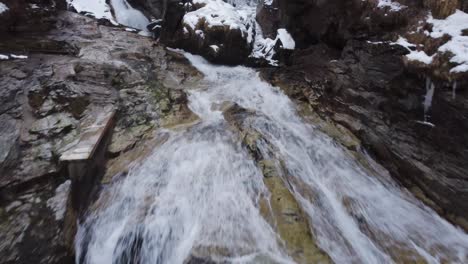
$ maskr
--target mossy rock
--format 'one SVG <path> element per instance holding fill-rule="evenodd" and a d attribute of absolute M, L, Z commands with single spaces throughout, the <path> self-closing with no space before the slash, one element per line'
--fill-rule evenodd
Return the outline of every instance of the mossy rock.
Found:
<path fill-rule="evenodd" d="M 332 263 L 330 257 L 322 250 L 317 245 L 309 226 L 308 219 L 282 177 L 284 174 L 283 165 L 281 161 L 273 158 L 275 153 L 274 148 L 262 135 L 251 126 L 252 117 L 256 113 L 234 104 L 224 110 L 224 116 L 233 129 L 237 132 L 244 145 L 261 170 L 264 176 L 264 182 L 270 193 L 269 200 L 264 197 L 260 201 L 259 208 L 262 215 L 277 231 L 288 252 L 297 263 Z M 262 153 L 258 147 L 260 144 L 269 146 L 265 151 L 270 153 Z"/>
<path fill-rule="evenodd" d="M 328 255 L 316 245 L 314 238 L 310 231 L 307 219 L 296 200 L 280 177 L 272 177 L 264 178 L 265 184 L 270 191 L 271 195 L 270 200 L 271 212 L 278 232 L 280 236 L 285 243 L 287 249 L 297 263 L 332 263 L 332 262 Z"/>

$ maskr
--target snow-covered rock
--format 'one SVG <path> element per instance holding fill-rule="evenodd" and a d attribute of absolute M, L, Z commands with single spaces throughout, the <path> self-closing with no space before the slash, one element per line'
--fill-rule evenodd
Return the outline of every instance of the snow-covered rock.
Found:
<path fill-rule="evenodd" d="M 435 19 L 431 13 L 421 22 L 417 30 L 407 33 L 406 37 L 401 37 L 394 43 L 407 48 L 409 52 L 406 56 L 407 63 L 410 67 L 414 67 L 419 70 L 424 69 L 431 71 L 440 78 L 450 80 L 459 78 L 459 76 L 468 74 L 468 36 L 466 36 L 466 30 L 468 30 L 468 14 L 456 9 L 455 13 L 444 19 Z"/>
<path fill-rule="evenodd" d="M 188 13 L 184 16 L 183 21 L 184 27 L 187 27 L 192 30 L 203 28 L 207 30 L 214 28 L 225 28 L 231 30 L 239 30 L 248 43 L 251 43 L 253 34 L 251 26 L 251 17 L 248 11 L 241 8 L 236 8 L 232 5 L 221 0 L 194 0 L 193 2 L 196 7 L 198 5 L 203 7 Z"/>
<path fill-rule="evenodd" d="M 168 45 L 177 48 L 181 48 L 193 53 L 199 54 L 204 56 L 212 62 L 227 64 L 241 64 L 246 61 L 252 50 L 254 40 L 255 28 L 255 6 L 241 3 L 243 1 L 231 1 L 225 2 L 221 0 L 194 0 L 193 4 L 186 4 L 185 9 L 187 10 L 183 17 L 182 22 L 176 30 L 176 33 L 161 39 Z M 163 27 L 163 36 L 167 36 L 167 29 Z M 165 23 L 172 18 L 166 17 Z"/>
<path fill-rule="evenodd" d="M 9 9 L 4 3 L 0 2 L 0 14 L 1 14 L 9 10 Z"/>
<path fill-rule="evenodd" d="M 387 8 L 392 12 L 396 12 L 401 10 L 407 7 L 403 5 L 398 2 L 397 2 L 393 0 L 379 0 L 377 6 L 379 8 Z"/>
<path fill-rule="evenodd" d="M 462 72 L 468 72 L 468 36 L 463 34 L 463 30 L 468 30 L 468 14 L 459 10 L 458 9 L 455 13 L 445 19 L 435 19 L 430 16 L 427 22 L 433 25 L 433 32 L 429 34 L 433 38 L 439 38 L 447 35 L 451 37 L 449 41 L 437 49 L 442 53 L 448 53 L 452 55 L 450 61 L 451 62 L 457 65 L 450 71 L 455 73 Z"/>
<path fill-rule="evenodd" d="M 112 23 L 118 25 L 114 18 L 112 14 L 110 6 L 106 2 L 106 0 L 67 0 L 68 5 L 72 7 L 79 13 L 83 13 L 94 17 L 98 19 L 107 19 Z"/>
<path fill-rule="evenodd" d="M 257 30 L 257 34 L 255 38 L 254 48 L 250 57 L 259 60 L 265 60 L 269 64 L 274 66 L 278 66 L 278 53 L 282 50 L 294 50 L 296 45 L 293 38 L 285 28 L 281 28 L 277 30 L 277 34 L 275 39 L 264 37 L 260 29 Z M 259 26 L 256 27 L 260 28 Z"/>

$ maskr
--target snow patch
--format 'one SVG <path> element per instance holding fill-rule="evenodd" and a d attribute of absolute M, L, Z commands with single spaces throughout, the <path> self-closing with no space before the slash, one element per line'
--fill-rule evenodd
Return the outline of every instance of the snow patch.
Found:
<path fill-rule="evenodd" d="M 398 40 L 396 42 L 392 42 L 389 44 L 394 45 L 399 45 L 406 48 L 410 53 L 406 55 L 406 58 L 410 61 L 415 61 L 423 63 L 429 65 L 433 62 L 435 55 L 430 56 L 425 53 L 424 51 L 420 50 L 414 50 L 418 47 L 417 46 L 411 43 L 405 38 L 400 36 Z"/>
<path fill-rule="evenodd" d="M 283 29 L 278 29 L 277 34 L 278 32 L 277 39 L 281 40 L 282 45 L 283 49 L 294 50 L 295 48 L 295 42 L 294 40 L 287 30 L 282 28 Z"/>
<path fill-rule="evenodd" d="M 205 35 L 203 31 L 201 30 L 197 30 L 196 29 L 195 34 L 201 38 L 201 39 L 205 39 Z"/>
<path fill-rule="evenodd" d="M 8 60 L 9 58 L 9 56 L 7 55 L 0 54 L 0 60 Z"/>
<path fill-rule="evenodd" d="M 184 24 L 193 30 L 196 30 L 200 21 L 204 21 L 206 26 L 209 28 L 216 27 L 227 27 L 231 30 L 239 29 L 241 32 L 243 37 L 247 37 L 247 42 L 249 43 L 253 42 L 252 22 L 256 8 L 248 5 L 235 7 L 232 5 L 221 0 L 194 0 L 193 3 L 199 5 L 203 5 L 203 7 L 191 12 L 185 13 L 183 20 Z"/>
<path fill-rule="evenodd" d="M 63 219 L 66 210 L 66 206 L 69 192 L 70 192 L 71 185 L 71 181 L 67 180 L 62 184 L 58 186 L 53 197 L 47 200 L 47 206 L 54 211 L 56 220 L 60 220 Z"/>
<path fill-rule="evenodd" d="M 24 55 L 20 55 L 10 54 L 10 57 L 14 59 L 28 59 L 28 56 Z"/>
<path fill-rule="evenodd" d="M 451 40 L 439 48 L 439 52 L 445 53 L 448 52 L 454 55 L 449 61 L 458 65 L 451 69 L 451 72 L 455 73 L 464 72 L 468 72 L 468 36 L 463 36 L 463 30 L 468 28 L 468 14 L 462 11 L 458 10 L 455 13 L 445 19 L 434 19 L 431 14 L 426 22 L 433 24 L 433 31 L 429 35 L 433 38 L 439 38 L 445 35 L 451 36 Z"/>
<path fill-rule="evenodd" d="M 4 3 L 0 2 L 0 14 L 9 10 L 9 9 Z"/>
<path fill-rule="evenodd" d="M 428 65 L 432 63 L 433 61 L 434 55 L 432 56 L 427 55 L 424 51 L 411 51 L 406 57 L 411 61 L 417 61 Z"/>
<path fill-rule="evenodd" d="M 455 13 L 445 19 L 434 19 L 430 14 L 427 20 L 427 22 L 432 24 L 433 26 L 432 32 L 429 35 L 434 38 L 439 38 L 445 35 L 445 34 L 449 35 L 453 37 L 457 37 L 461 35 L 463 30 L 468 28 L 468 14 L 462 11 L 458 10 Z"/>
<path fill-rule="evenodd" d="M 83 13 L 94 16 L 97 19 L 107 19 L 115 25 L 119 25 L 114 19 L 112 15 L 110 6 L 106 2 L 106 0 L 67 0 L 68 5 L 72 6 L 78 13 Z"/>
<path fill-rule="evenodd" d="M 379 0 L 377 7 L 380 8 L 390 8 L 388 9 L 392 12 L 397 12 L 407 7 L 405 6 L 400 4 L 400 3 L 392 1 L 393 0 Z"/>
<path fill-rule="evenodd" d="M 256 34 L 252 53 L 250 57 L 266 60 L 270 65 L 274 66 L 278 66 L 278 62 L 273 59 L 275 52 L 274 48 L 278 40 L 281 40 L 282 46 L 281 48 L 291 50 L 295 49 L 295 41 L 286 29 L 277 29 L 277 35 L 275 39 L 268 38 L 264 38 L 260 25 L 257 22 L 256 28 L 257 34 Z"/>
<path fill-rule="evenodd" d="M 393 44 L 397 44 L 406 48 L 411 51 L 411 48 L 415 48 L 417 46 L 411 43 L 405 38 L 400 36 L 398 40 Z"/>
<path fill-rule="evenodd" d="M 215 45 L 211 45 L 210 47 L 216 54 L 219 50 L 219 46 Z"/>

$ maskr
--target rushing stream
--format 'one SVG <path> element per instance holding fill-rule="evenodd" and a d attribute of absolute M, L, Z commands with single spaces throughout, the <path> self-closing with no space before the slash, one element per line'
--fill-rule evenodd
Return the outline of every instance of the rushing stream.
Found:
<path fill-rule="evenodd" d="M 76 239 L 77 263 L 209 263 L 196 261 L 208 260 L 218 263 L 293 263 L 297 262 L 276 230 L 275 224 L 267 221 L 260 210 L 262 197 L 269 197 L 270 191 L 265 183 L 263 172 L 244 145 L 236 132 L 232 130 L 219 106 L 228 102 L 235 103 L 253 115 L 251 126 L 268 144 L 258 145 L 259 151 L 280 161 L 285 170 L 282 179 L 306 216 L 316 244 L 336 263 L 415 263 L 468 262 L 468 235 L 443 219 L 391 180 L 386 171 L 370 161 L 372 168 L 366 168 L 336 142 L 300 117 L 292 101 L 278 89 L 262 81 L 255 70 L 244 67 L 213 66 L 197 55 L 184 54 L 205 77 L 201 83 L 189 91 L 189 108 L 202 119 L 199 123 L 177 131 L 161 130 L 158 136 L 168 136 L 167 140 L 155 148 L 143 162 L 104 189 L 97 203 L 97 209 L 91 211 L 79 228 Z"/>
<path fill-rule="evenodd" d="M 398 256 L 390 254 L 392 247 L 397 247 L 402 251 L 413 252 L 430 263 L 438 263 L 444 260 L 457 263 L 467 263 L 468 235 L 454 227 L 396 185 L 381 170 L 379 175 L 370 175 L 335 142 L 299 117 L 292 102 L 278 89 L 262 81 L 254 70 L 243 67 L 214 66 L 197 56 L 186 54 L 191 63 L 206 75 L 202 85 L 190 91 L 190 108 L 201 118 L 201 122 L 185 130 L 169 133 L 169 139 L 159 147 L 139 166 L 134 168 L 126 177 L 115 182 L 104 191 L 101 197 L 105 206 L 90 215 L 79 231 L 77 238 L 78 261 L 88 263 L 183 263 L 191 256 L 209 256 L 211 260 L 242 263 L 289 263 L 294 261 L 287 253 L 274 229 L 262 216 L 259 210 L 259 200 L 262 195 L 268 195 L 268 189 L 264 186 L 262 173 L 224 119 L 222 112 L 213 107 L 227 101 L 255 111 L 257 117 L 253 125 L 274 147 L 277 157 L 284 161 L 288 174 L 291 191 L 307 215 L 318 244 L 337 263 L 398 263 Z M 312 201 L 300 191 L 305 189 L 315 193 Z M 303 186 L 295 186 L 298 181 Z"/>

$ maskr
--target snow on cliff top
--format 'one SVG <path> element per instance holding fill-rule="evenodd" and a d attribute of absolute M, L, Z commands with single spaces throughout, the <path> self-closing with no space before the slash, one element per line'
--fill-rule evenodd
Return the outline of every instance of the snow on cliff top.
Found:
<path fill-rule="evenodd" d="M 234 6 L 221 0 L 194 0 L 193 4 L 200 4 L 205 6 L 186 14 L 183 19 L 185 25 L 189 26 L 192 30 L 196 29 L 199 22 L 204 20 L 207 27 L 227 26 L 231 29 L 239 29 L 243 34 L 247 34 L 249 43 L 253 40 L 252 29 L 248 27 L 250 23 L 251 25 L 253 11 L 248 10 L 254 8 L 247 5 L 243 7 L 234 7 Z"/>
<path fill-rule="evenodd" d="M 220 0 L 194 0 L 193 3 L 202 7 L 186 14 L 183 19 L 186 28 L 199 31 L 198 25 L 202 20 L 208 28 L 217 26 L 228 27 L 231 29 L 239 29 L 246 38 L 247 43 L 253 43 L 253 49 L 251 57 L 261 59 L 265 59 L 270 65 L 277 65 L 277 61 L 273 60 L 275 53 L 274 48 L 279 39 L 282 45 L 281 49 L 287 49 L 291 50 L 295 48 L 295 42 L 292 36 L 284 29 L 278 29 L 276 39 L 264 38 L 260 27 L 255 19 L 256 13 L 256 2 L 251 0 L 228 0 L 227 2 Z M 264 0 L 265 4 L 271 4 L 270 0 Z"/>
<path fill-rule="evenodd" d="M 407 7 L 399 3 L 391 0 L 379 0 L 378 3 L 377 7 L 380 8 L 389 8 L 390 11 L 396 12 L 401 10 Z"/>
<path fill-rule="evenodd" d="M 0 14 L 8 10 L 10 9 L 6 6 L 6 5 L 1 2 L 0 3 Z"/>
<path fill-rule="evenodd" d="M 283 29 L 278 29 L 277 34 L 277 39 L 281 40 L 282 46 L 283 49 L 294 50 L 295 48 L 295 41 L 286 29 L 282 28 Z"/>
<path fill-rule="evenodd" d="M 67 3 L 75 8 L 78 13 L 86 13 L 91 15 L 98 19 L 102 18 L 107 19 L 113 23 L 116 24 L 112 15 L 110 6 L 106 3 L 106 0 L 67 0 Z"/>
<path fill-rule="evenodd" d="M 445 19 L 435 19 L 430 15 L 427 22 L 433 24 L 433 31 L 429 35 L 433 38 L 439 38 L 445 35 L 451 36 L 451 40 L 446 43 L 439 48 L 439 52 L 449 52 L 453 54 L 453 56 L 450 61 L 458 65 L 450 71 L 455 73 L 460 72 L 468 72 L 468 36 L 463 36 L 463 30 L 468 28 L 468 14 L 462 11 L 458 10 L 455 13 Z"/>
<path fill-rule="evenodd" d="M 420 49 L 423 48 L 422 44 L 418 45 L 414 45 L 405 38 L 401 37 L 393 44 L 397 44 L 407 48 L 410 53 L 406 56 L 409 61 L 414 61 L 430 65 L 435 57 L 442 54 L 447 53 L 451 54 L 450 60 L 455 66 L 449 71 L 452 73 L 468 72 L 468 36 L 464 36 L 463 31 L 468 29 L 468 14 L 462 11 L 458 10 L 455 13 L 445 19 L 434 19 L 430 13 L 426 20 L 427 23 L 432 25 L 432 32 L 424 31 L 425 35 L 431 38 L 440 38 L 446 35 L 450 37 L 449 41 L 439 47 L 436 53 L 431 56 Z M 422 26 L 417 30 L 423 30 Z"/>

